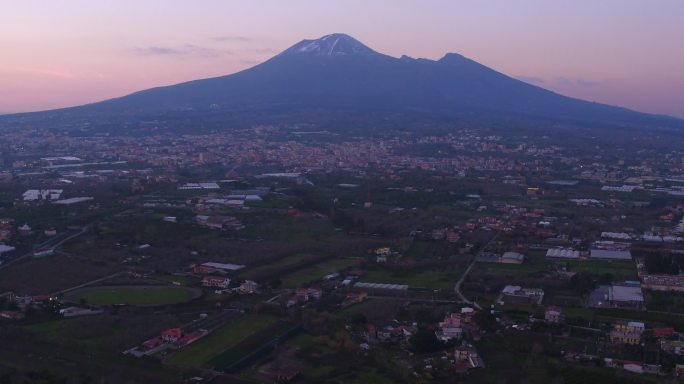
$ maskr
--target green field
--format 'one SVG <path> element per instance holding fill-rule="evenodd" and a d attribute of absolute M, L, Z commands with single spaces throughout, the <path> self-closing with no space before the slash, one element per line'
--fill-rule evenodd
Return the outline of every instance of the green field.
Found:
<path fill-rule="evenodd" d="M 266 348 L 269 343 L 272 343 L 275 338 L 283 335 L 283 333 L 289 330 L 294 329 L 295 325 L 293 323 L 280 321 L 259 330 L 243 340 L 231 348 L 226 350 L 212 359 L 209 364 L 215 368 L 222 369 L 229 368 L 243 359 L 261 348 Z"/>
<path fill-rule="evenodd" d="M 403 270 L 399 271 L 379 270 L 372 270 L 365 273 L 361 279 L 362 282 L 380 283 L 401 284 L 407 285 L 411 288 L 422 288 L 445 289 L 453 288 L 463 271 L 457 270 Z"/>
<path fill-rule="evenodd" d="M 187 301 L 198 295 L 195 291 L 190 289 L 173 286 L 140 286 L 130 287 L 126 286 L 118 287 L 113 286 L 111 287 L 103 287 L 87 288 L 73 293 L 69 295 L 68 300 L 76 302 L 84 302 L 90 305 L 117 305 L 121 304 L 136 305 L 162 305 L 173 304 Z"/>
<path fill-rule="evenodd" d="M 200 367 L 206 364 L 214 358 L 219 355 L 235 346 L 250 336 L 276 322 L 277 318 L 271 316 L 254 314 L 249 314 L 233 321 L 217 329 L 207 336 L 171 355 L 164 361 L 168 364 L 184 367 Z"/>
<path fill-rule="evenodd" d="M 359 259 L 338 259 L 329 261 L 288 274 L 282 278 L 283 287 L 288 288 L 294 288 L 299 287 L 316 280 L 320 279 L 326 275 L 346 269 L 347 268 L 359 264 Z"/>
<path fill-rule="evenodd" d="M 319 260 L 324 256 L 317 255 L 297 254 L 274 260 L 264 265 L 248 269 L 238 275 L 247 279 L 260 280 L 266 278 L 270 278 L 281 275 L 284 272 L 289 272 L 297 268 L 298 265 L 303 264 L 310 263 L 312 264 Z"/>

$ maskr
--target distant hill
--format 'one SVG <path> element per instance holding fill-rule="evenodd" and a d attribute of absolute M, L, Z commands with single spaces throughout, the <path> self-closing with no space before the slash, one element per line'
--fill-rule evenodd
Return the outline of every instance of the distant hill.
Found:
<path fill-rule="evenodd" d="M 504 120 L 511 117 L 629 127 L 649 127 L 684 128 L 684 121 L 669 117 L 646 114 L 622 108 L 570 98 L 512 78 L 455 53 L 449 53 L 439 60 L 415 59 L 406 56 L 395 58 L 377 52 L 346 34 L 331 34 L 316 40 L 304 40 L 265 62 L 235 74 L 149 89 L 118 98 L 78 107 L 28 114 L 5 116 L 0 120 L 14 124 L 29 123 L 37 124 L 47 119 L 56 125 L 87 121 L 130 122 L 176 120 L 190 122 L 208 119 L 214 123 L 239 121 L 243 123 L 292 119 L 303 122 L 314 121 L 329 113 L 339 116 L 361 115 L 384 116 L 401 116 L 412 119 L 453 119 L 465 116 L 483 116 Z"/>

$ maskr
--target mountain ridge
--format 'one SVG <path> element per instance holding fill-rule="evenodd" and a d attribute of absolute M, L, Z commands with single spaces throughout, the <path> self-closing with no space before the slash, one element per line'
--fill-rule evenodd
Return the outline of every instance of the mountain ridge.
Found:
<path fill-rule="evenodd" d="M 405 56 L 396 58 L 375 51 L 349 35 L 336 33 L 312 40 L 303 40 L 264 62 L 234 74 L 147 89 L 121 97 L 75 107 L 18 115 L 30 119 L 52 114 L 63 119 L 76 118 L 85 119 L 99 116 L 118 116 L 123 119 L 137 119 L 152 116 L 192 116 L 201 118 L 202 113 L 229 116 L 235 115 L 254 116 L 256 121 L 274 111 L 280 114 L 303 113 L 308 110 L 325 111 L 347 111 L 351 113 L 380 112 L 422 115 L 448 119 L 467 113 L 511 114 L 540 118 L 626 126 L 673 126 L 684 129 L 684 121 L 672 117 L 648 114 L 568 97 L 534 85 L 515 79 L 457 53 L 448 53 L 438 60 L 416 59 Z"/>

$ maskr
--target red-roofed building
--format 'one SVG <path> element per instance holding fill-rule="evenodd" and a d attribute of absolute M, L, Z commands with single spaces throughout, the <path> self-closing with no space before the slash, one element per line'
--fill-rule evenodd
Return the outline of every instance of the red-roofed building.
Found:
<path fill-rule="evenodd" d="M 147 349 L 152 349 L 162 344 L 163 342 L 161 337 L 157 336 L 157 337 L 150 339 L 144 342 L 143 343 L 142 345 Z"/>
<path fill-rule="evenodd" d="M 193 270 L 195 274 L 205 275 L 209 275 L 214 274 L 219 272 L 218 269 L 210 266 L 201 265 L 200 263 L 200 265 L 196 265 Z"/>
<path fill-rule="evenodd" d="M 659 327 L 657 328 L 653 328 L 653 337 L 658 338 L 667 338 L 673 336 L 674 332 L 674 328 L 672 327 Z"/>
<path fill-rule="evenodd" d="M 307 301 L 313 299 L 319 300 L 322 296 L 322 290 L 318 288 L 298 288 L 296 291 L 296 296 L 298 300 L 303 301 Z"/>
<path fill-rule="evenodd" d="M 258 288 L 258 284 L 256 282 L 249 280 L 245 280 L 240 286 L 240 293 L 247 294 L 252 294 L 257 292 Z"/>
<path fill-rule="evenodd" d="M 196 331 L 189 334 L 182 336 L 177 342 L 180 347 L 185 346 L 192 343 L 204 335 L 204 333 L 197 331 Z"/>
<path fill-rule="evenodd" d="M 181 328 L 172 328 L 166 330 L 162 332 L 162 336 L 161 337 L 164 342 L 175 342 L 179 340 L 182 336 L 182 332 Z"/>
<path fill-rule="evenodd" d="M 230 280 L 228 277 L 212 276 L 205 276 L 202 281 L 202 286 L 207 287 L 212 287 L 224 289 L 228 288 L 229 284 L 230 284 Z"/>

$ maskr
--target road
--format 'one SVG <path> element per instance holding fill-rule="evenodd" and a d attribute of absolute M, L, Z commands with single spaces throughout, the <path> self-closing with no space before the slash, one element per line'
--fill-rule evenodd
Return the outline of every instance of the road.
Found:
<path fill-rule="evenodd" d="M 125 274 L 125 271 L 119 271 L 117 272 L 112 274 L 75 286 L 62 290 L 52 293 L 51 296 L 57 296 L 64 293 L 81 288 L 107 280 L 111 279 L 120 275 Z"/>
<path fill-rule="evenodd" d="M 477 308 L 477 309 L 482 310 L 482 308 L 479 304 L 466 298 L 461 291 L 460 288 L 463 282 L 470 271 L 477 261 L 478 256 L 480 256 L 494 240 L 498 237 L 501 232 L 499 231 L 489 240 L 473 258 L 469 265 L 455 285 L 455 292 L 463 302 L 470 304 Z"/>
<path fill-rule="evenodd" d="M 58 239 L 50 239 L 45 242 L 40 244 L 30 251 L 21 256 L 14 259 L 8 261 L 0 265 L 0 270 L 6 268 L 12 264 L 16 263 L 17 261 L 25 259 L 33 256 L 35 251 L 39 249 L 45 248 L 49 248 L 53 251 L 66 242 L 87 232 L 91 225 L 88 225 L 81 228 L 81 230 L 60 240 L 50 247 L 49 244 Z"/>

